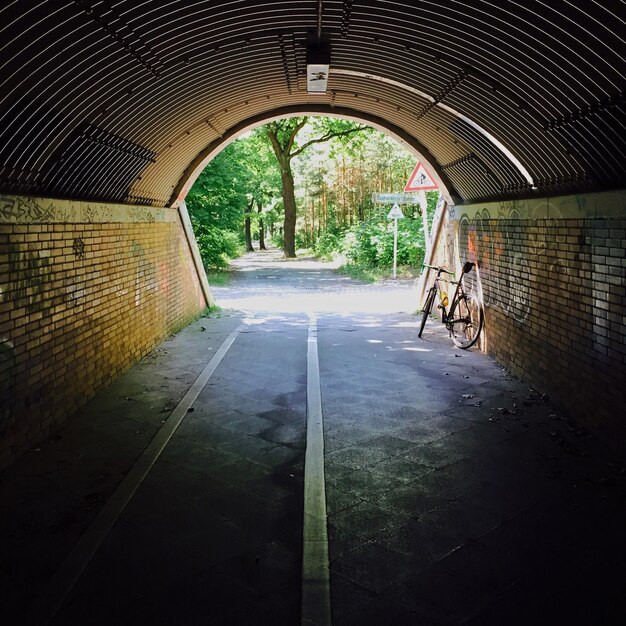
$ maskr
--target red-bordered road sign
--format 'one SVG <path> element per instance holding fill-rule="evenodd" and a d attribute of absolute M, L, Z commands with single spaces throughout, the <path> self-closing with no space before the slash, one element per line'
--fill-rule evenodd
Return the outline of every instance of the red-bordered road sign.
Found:
<path fill-rule="evenodd" d="M 422 164 L 418 161 L 413 172 L 410 177 L 404 189 L 405 192 L 428 190 L 438 189 L 438 186 Z"/>

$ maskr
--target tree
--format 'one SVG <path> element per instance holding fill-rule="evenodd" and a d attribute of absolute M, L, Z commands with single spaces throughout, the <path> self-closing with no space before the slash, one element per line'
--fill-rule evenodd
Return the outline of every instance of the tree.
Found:
<path fill-rule="evenodd" d="M 245 159 L 246 173 L 245 187 L 247 190 L 248 204 L 245 222 L 245 233 L 246 247 L 247 251 L 253 251 L 252 240 L 252 221 L 256 222 L 258 227 L 259 245 L 259 250 L 265 250 L 263 210 L 267 202 L 280 194 L 280 182 L 278 167 L 265 133 L 258 129 L 240 141 L 240 158 Z"/>
<path fill-rule="evenodd" d="M 241 230 L 243 216 L 247 205 L 246 190 L 241 185 L 246 179 L 246 172 L 245 155 L 241 154 L 241 146 L 237 141 L 228 146 L 213 159 L 201 173 L 189 192 L 186 199 L 190 214 L 196 221 L 225 230 L 236 232 Z"/>
<path fill-rule="evenodd" d="M 253 196 L 248 200 L 247 210 L 245 214 L 244 229 L 244 235 L 245 241 L 246 251 L 253 252 L 254 248 L 252 244 L 251 225 L 251 219 L 252 221 L 251 213 L 254 207 L 254 198 Z"/>
<path fill-rule="evenodd" d="M 284 253 L 286 258 L 296 258 L 295 236 L 297 212 L 294 179 L 292 168 L 292 159 L 301 154 L 311 145 L 326 142 L 335 137 L 344 137 L 363 130 L 367 127 L 344 121 L 330 118 L 316 118 L 319 136 L 306 141 L 300 146 L 297 141 L 297 135 L 309 122 L 309 117 L 294 117 L 268 123 L 265 127 L 265 131 L 270 142 L 280 169 L 284 210 Z"/>
<path fill-rule="evenodd" d="M 186 201 L 203 262 L 208 269 L 224 269 L 228 266 L 229 260 L 239 255 L 241 251 L 241 230 L 247 205 L 246 192 L 241 188 L 240 181 L 245 180 L 245 164 L 238 156 L 239 147 L 236 142 L 227 147 L 212 160 L 199 176 L 187 196 Z"/>
<path fill-rule="evenodd" d="M 264 133 L 255 131 L 229 145 L 210 162 L 200 175 L 187 196 L 187 202 L 198 241 L 205 242 L 205 248 L 201 252 L 208 267 L 218 268 L 227 265 L 227 257 L 237 256 L 238 252 L 234 239 L 235 234 L 244 243 L 246 251 L 253 251 L 252 233 L 257 224 L 261 230 L 265 225 L 261 216 L 268 201 L 280 196 L 280 178 L 275 157 Z M 259 233 L 260 249 L 265 248 L 263 233 Z"/>
<path fill-rule="evenodd" d="M 259 215 L 258 220 L 259 249 L 260 250 L 267 250 L 265 243 L 265 228 L 264 221 L 262 215 L 263 206 L 261 201 L 257 201 L 257 210 Z"/>
<path fill-rule="evenodd" d="M 389 209 L 372 203 L 372 192 L 393 192 L 403 189 L 416 159 L 395 141 L 374 129 L 349 122 L 324 118 L 291 118 L 252 131 L 231 144 L 208 165 L 188 195 L 188 203 L 203 258 L 208 267 L 225 267 L 242 246 L 252 250 L 257 226 L 259 249 L 264 249 L 266 227 L 272 236 L 281 237 L 285 256 L 293 258 L 297 246 L 314 248 L 318 254 L 325 256 L 339 254 L 355 265 L 384 268 L 390 264 L 393 239 L 386 214 Z M 406 218 L 400 223 L 399 262 L 410 266 L 419 264 L 424 245 L 419 205 L 407 205 L 403 208 Z M 428 192 L 430 218 L 438 194 Z"/>

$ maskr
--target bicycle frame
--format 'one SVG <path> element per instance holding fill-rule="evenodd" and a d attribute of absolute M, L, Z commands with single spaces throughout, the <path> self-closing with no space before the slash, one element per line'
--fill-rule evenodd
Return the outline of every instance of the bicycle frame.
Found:
<path fill-rule="evenodd" d="M 430 289 L 434 288 L 439 298 L 440 303 L 437 308 L 441 309 L 442 313 L 442 321 L 447 327 L 460 320 L 448 319 L 448 310 L 452 311 L 455 309 L 454 304 L 458 301 L 459 297 L 465 293 L 462 282 L 462 275 L 459 281 L 447 280 L 441 276 L 445 273 L 454 276 L 453 272 L 449 272 L 443 268 L 435 268 L 427 266 L 437 270 L 433 285 Z M 441 285 L 441 281 L 456 285 L 455 291 L 451 301 L 449 299 L 447 293 Z"/>
<path fill-rule="evenodd" d="M 453 341 L 458 347 L 465 349 L 475 344 L 479 337 L 484 321 L 484 315 L 481 304 L 473 294 L 465 291 L 463 283 L 464 274 L 470 272 L 476 265 L 471 262 L 466 262 L 462 269 L 461 275 L 458 281 L 446 279 L 443 275 L 447 274 L 454 277 L 453 273 L 444 268 L 425 265 L 425 267 L 437 271 L 434 280 L 428 291 L 422 313 L 422 318 L 417 336 L 421 338 L 426 322 L 434 306 L 436 296 L 440 297 L 437 308 L 441 310 L 441 319 L 448 330 Z M 456 286 L 451 302 L 443 285 L 443 281 Z"/>

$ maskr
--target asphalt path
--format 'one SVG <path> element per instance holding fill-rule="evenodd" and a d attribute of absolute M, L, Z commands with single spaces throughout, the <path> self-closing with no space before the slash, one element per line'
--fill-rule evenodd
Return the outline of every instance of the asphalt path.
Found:
<path fill-rule="evenodd" d="M 227 287 L 211 287 L 218 305 L 225 308 L 253 311 L 336 313 L 346 314 L 360 312 L 383 313 L 415 312 L 417 305 L 417 292 L 415 278 L 394 280 L 390 278 L 380 283 L 370 284 L 358 281 L 337 272 L 338 262 L 322 262 L 312 257 L 303 255 L 295 259 L 285 259 L 280 249 L 249 253 L 231 263 L 232 277 Z"/>

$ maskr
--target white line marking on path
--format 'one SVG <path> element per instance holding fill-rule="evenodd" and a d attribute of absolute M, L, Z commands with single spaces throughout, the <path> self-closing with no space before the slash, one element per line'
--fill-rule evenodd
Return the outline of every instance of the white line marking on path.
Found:
<path fill-rule="evenodd" d="M 187 413 L 189 409 L 209 380 L 241 331 L 246 327 L 247 319 L 240 326 L 229 334 L 182 399 L 150 442 L 97 516 L 68 555 L 42 593 L 29 608 L 26 623 L 41 626 L 46 626 L 51 623 L 56 614 L 104 540 L 162 452 Z"/>
<path fill-rule="evenodd" d="M 325 487 L 323 422 L 317 338 L 317 320 L 314 314 L 309 314 L 309 320 L 307 360 L 307 427 L 304 481 L 303 553 L 302 576 L 302 605 L 301 622 L 302 626 L 331 626 L 331 618 L 329 560 Z"/>

